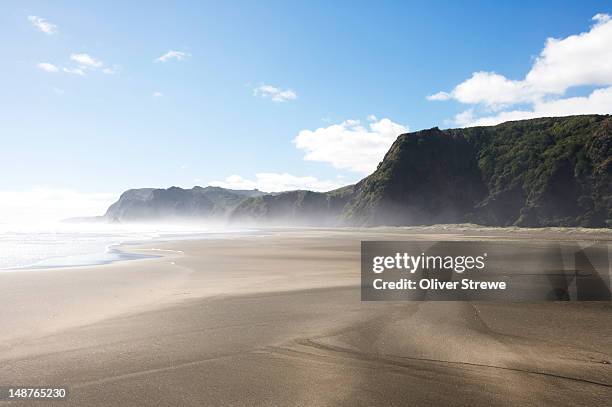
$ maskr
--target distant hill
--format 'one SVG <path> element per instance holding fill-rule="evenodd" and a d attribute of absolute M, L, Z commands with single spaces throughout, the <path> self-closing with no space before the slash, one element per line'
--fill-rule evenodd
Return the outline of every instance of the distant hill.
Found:
<path fill-rule="evenodd" d="M 230 220 L 234 222 L 250 222 L 270 224 L 301 225 L 316 225 L 323 226 L 336 225 L 344 208 L 348 201 L 354 194 L 354 186 L 350 185 L 339 189 L 324 193 L 302 190 L 290 191 L 273 194 L 264 195 L 247 199 L 241 202 L 230 214 Z"/>
<path fill-rule="evenodd" d="M 126 191 L 107 211 L 105 218 L 117 221 L 151 219 L 166 217 L 222 217 L 232 222 L 252 222 L 266 224 L 351 225 L 367 226 L 382 225 L 419 225 L 441 223 L 473 223 L 495 226 L 563 226 L 612 227 L 612 117 L 608 115 L 583 115 L 507 122 L 496 126 L 441 130 L 436 128 L 400 135 L 385 156 L 376 171 L 356 184 L 328 192 L 296 191 L 268 194 L 258 191 L 237 191 L 214 187 L 196 187 L 190 190 L 173 187 L 168 189 L 142 189 Z"/>
<path fill-rule="evenodd" d="M 257 190 L 233 190 L 210 186 L 204 188 L 197 186 L 191 189 L 184 189 L 177 187 L 173 187 L 166 189 L 145 188 L 128 190 L 121 195 L 118 201 L 111 205 L 104 216 L 107 220 L 115 222 L 142 221 L 165 219 L 198 218 L 210 218 L 223 219 L 240 203 L 246 199 L 266 195 L 262 192 Z"/>

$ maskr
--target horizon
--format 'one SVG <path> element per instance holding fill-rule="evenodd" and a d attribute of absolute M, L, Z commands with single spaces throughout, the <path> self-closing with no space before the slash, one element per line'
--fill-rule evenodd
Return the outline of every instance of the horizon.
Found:
<path fill-rule="evenodd" d="M 264 7 L 241 1 L 223 4 L 183 2 L 172 6 L 146 7 L 146 2 L 123 5 L 30 2 L 11 4 L 3 18 L 2 33 L 14 40 L 1 46 L 9 61 L 3 65 L 4 104 L 2 169 L 8 175 L 0 186 L 0 222 L 99 215 L 126 190 L 144 185 L 189 187 L 214 185 L 230 189 L 256 189 L 272 193 L 290 190 L 328 191 L 356 183 L 371 173 L 398 135 L 418 129 L 465 127 L 538 117 L 612 113 L 612 21 L 609 8 L 595 2 L 577 4 L 548 2 L 530 6 L 526 14 L 524 5 L 493 6 L 481 1 L 468 9 L 459 4 L 385 3 L 385 7 L 364 3 L 351 3 L 350 11 L 344 4 L 270 2 Z M 133 25 L 134 17 L 147 24 Z"/>

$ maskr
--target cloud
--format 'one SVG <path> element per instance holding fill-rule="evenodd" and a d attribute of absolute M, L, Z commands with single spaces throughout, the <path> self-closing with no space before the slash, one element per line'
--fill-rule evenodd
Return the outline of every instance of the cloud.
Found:
<path fill-rule="evenodd" d="M 107 66 L 104 62 L 86 53 L 71 53 L 69 59 L 77 65 L 75 66 L 61 68 L 64 72 L 81 76 L 85 76 L 88 71 L 98 71 L 107 74 L 113 74 L 117 73 L 119 69 L 118 65 Z"/>
<path fill-rule="evenodd" d="M 37 67 L 47 72 L 51 72 L 54 73 L 59 71 L 59 68 L 56 66 L 50 63 L 44 62 L 42 62 L 37 64 Z"/>
<path fill-rule="evenodd" d="M 41 221 L 54 221 L 77 216 L 93 216 L 103 214 L 108 206 L 117 199 L 118 194 L 110 193 L 86 193 L 71 189 L 47 187 L 38 187 L 26 190 L 0 190 L 0 223 L 18 223 L 22 222 L 33 223 Z"/>
<path fill-rule="evenodd" d="M 485 122 L 492 123 L 507 117 L 538 117 L 542 114 L 553 115 L 588 113 L 609 113 L 612 109 L 612 105 L 606 109 L 599 104 L 602 94 L 607 94 L 606 88 L 612 84 L 612 20 L 609 14 L 600 14 L 593 16 L 594 24 L 585 32 L 559 39 L 548 37 L 542 50 L 523 79 L 514 80 L 495 72 L 481 71 L 473 73 L 471 77 L 459 84 L 450 92 L 440 92 L 427 96 L 428 100 L 446 100 L 453 99 L 461 103 L 473 105 L 489 113 L 497 111 L 501 113 L 480 118 L 471 110 L 472 120 L 467 122 L 467 111 L 460 114 L 456 123 L 466 125 Z M 581 86 L 590 86 L 599 87 L 603 92 L 594 91 L 587 97 L 562 99 L 568 89 Z M 516 105 L 526 105 L 526 108 L 508 110 Z M 591 110 L 586 110 L 582 102 L 586 102 Z"/>
<path fill-rule="evenodd" d="M 398 135 L 408 132 L 408 127 L 393 122 L 386 117 L 377 121 L 370 122 L 367 127 L 362 126 L 358 120 L 347 120 L 341 123 L 314 130 L 302 130 L 293 141 L 296 147 L 306 152 L 304 159 L 308 161 L 317 161 L 330 163 L 336 168 L 349 170 L 365 174 L 369 174 L 374 170 Z"/>
<path fill-rule="evenodd" d="M 257 189 L 267 192 L 278 192 L 295 190 L 330 191 L 346 184 L 339 181 L 321 180 L 311 176 L 296 176 L 286 173 L 256 173 L 254 179 L 246 179 L 239 175 L 232 175 L 226 178 L 222 181 L 211 181 L 209 185 L 232 189 Z"/>
<path fill-rule="evenodd" d="M 441 91 L 431 95 L 429 95 L 425 98 L 430 101 L 445 101 L 450 99 L 452 97 L 449 93 Z"/>
<path fill-rule="evenodd" d="M 158 91 L 154 91 L 152 95 L 154 98 L 158 98 L 163 96 L 163 93 Z"/>
<path fill-rule="evenodd" d="M 596 22 L 597 23 L 604 23 L 608 22 L 611 18 L 611 16 L 607 14 L 603 13 L 599 13 L 594 16 L 593 16 L 592 20 Z"/>
<path fill-rule="evenodd" d="M 85 74 L 85 73 L 84 69 L 80 68 L 63 68 L 62 70 L 67 73 L 74 74 L 81 76 L 84 76 Z"/>
<path fill-rule="evenodd" d="M 184 52 L 172 50 L 169 50 L 168 52 L 161 56 L 155 59 L 154 62 L 166 62 L 170 60 L 175 59 L 179 61 L 181 61 L 191 56 L 191 54 Z"/>
<path fill-rule="evenodd" d="M 540 117 L 561 116 L 566 116 L 580 114 L 609 114 L 612 110 L 612 86 L 595 90 L 587 96 L 564 98 L 547 101 L 540 101 L 533 104 L 531 109 L 503 111 L 493 115 L 476 118 L 472 108 L 455 116 L 455 123 L 461 126 L 484 126 L 493 125 L 508 121 L 528 119 Z"/>
<path fill-rule="evenodd" d="M 443 92 L 439 92 L 428 97 L 429 100 L 446 100 L 453 98 L 462 103 L 469 104 L 483 104 L 492 109 L 497 109 L 509 105 L 522 102 L 527 102 L 535 100 L 544 94 L 537 93 L 533 87 L 529 87 L 527 83 L 523 81 L 513 81 L 493 72 L 483 72 L 475 72 L 471 78 L 456 86 L 450 94 Z"/>
<path fill-rule="evenodd" d="M 293 90 L 289 89 L 284 90 L 271 85 L 264 85 L 257 87 L 253 90 L 253 95 L 258 97 L 270 99 L 275 102 L 285 102 L 297 99 L 297 94 Z"/>
<path fill-rule="evenodd" d="M 29 15 L 28 19 L 32 24 L 35 27 L 42 32 L 48 35 L 52 35 L 57 33 L 57 26 L 49 22 L 43 18 L 37 16 Z"/>
<path fill-rule="evenodd" d="M 103 63 L 88 54 L 84 53 L 74 53 L 70 55 L 70 59 L 78 64 L 83 67 L 92 68 L 99 68 L 103 66 Z"/>
<path fill-rule="evenodd" d="M 456 115 L 454 119 L 454 123 L 460 126 L 467 126 L 475 122 L 474 115 L 474 110 L 475 109 L 471 108 L 469 109 L 464 111 Z"/>
<path fill-rule="evenodd" d="M 66 73 L 73 74 L 81 76 L 85 76 L 87 70 L 100 69 L 104 73 L 109 74 L 113 74 L 117 72 L 118 68 L 115 64 L 113 67 L 105 67 L 103 63 L 87 54 L 83 53 L 76 54 L 71 54 L 69 59 L 79 64 L 75 67 L 64 67 L 60 70 Z M 59 67 L 53 64 L 46 62 L 37 63 L 37 67 L 45 71 L 54 73 L 60 71 Z"/>
<path fill-rule="evenodd" d="M 119 69 L 119 66 L 115 65 L 111 66 L 113 67 L 106 67 L 102 69 L 102 72 L 106 74 L 113 75 L 117 73 Z"/>

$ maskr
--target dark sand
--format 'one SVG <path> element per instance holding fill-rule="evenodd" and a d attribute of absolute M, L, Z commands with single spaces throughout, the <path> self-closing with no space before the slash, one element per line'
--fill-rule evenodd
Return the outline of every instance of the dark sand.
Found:
<path fill-rule="evenodd" d="M 306 230 L 278 231 L 266 237 L 177 242 L 154 246 L 174 251 L 162 258 L 67 270 L 32 271 L 0 274 L 0 321 L 4 330 L 0 335 L 0 385 L 67 385 L 71 394 L 67 401 L 28 403 L 33 405 L 82 406 L 376 406 L 474 406 L 507 405 L 534 406 L 608 406 L 612 397 L 612 309 L 611 303 L 515 303 L 426 302 L 361 303 L 359 288 L 359 242 L 363 239 L 465 239 L 503 237 L 513 240 L 536 239 L 611 239 L 610 233 L 570 233 L 559 231 L 408 230 L 378 229 L 374 230 Z"/>

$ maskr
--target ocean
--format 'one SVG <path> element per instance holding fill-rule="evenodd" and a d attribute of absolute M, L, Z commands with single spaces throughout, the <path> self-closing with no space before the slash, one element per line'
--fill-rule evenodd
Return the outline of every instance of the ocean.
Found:
<path fill-rule="evenodd" d="M 210 228 L 204 226 L 136 224 L 132 225 L 118 225 L 98 223 L 86 224 L 58 223 L 31 225 L 0 223 L 0 271 L 80 266 L 102 264 L 125 260 L 147 257 L 128 253 L 119 250 L 119 245 L 172 240 L 205 238 L 228 232 L 229 230 Z M 235 230 L 231 233 L 244 233 L 248 230 Z"/>

